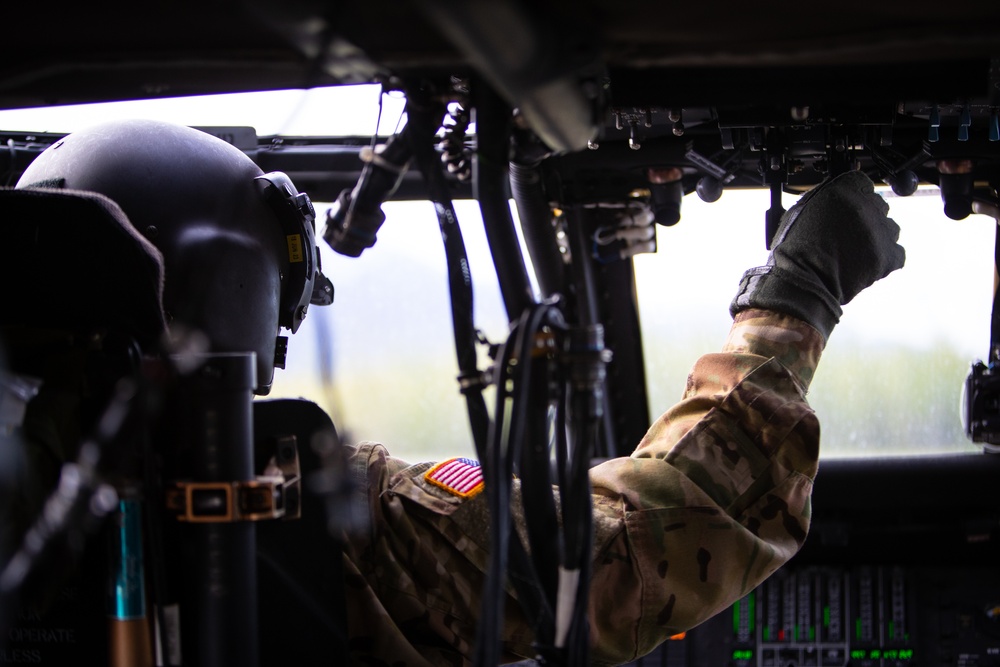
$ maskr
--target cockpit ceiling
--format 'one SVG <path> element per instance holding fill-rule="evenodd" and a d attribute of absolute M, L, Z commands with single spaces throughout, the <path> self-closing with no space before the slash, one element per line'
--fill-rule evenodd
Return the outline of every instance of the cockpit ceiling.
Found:
<path fill-rule="evenodd" d="M 923 78 L 928 84 L 971 61 L 989 63 L 1000 50 L 1000 3 L 984 2 L 837 3 L 835 11 L 811 9 L 799 3 L 702 2 L 681 4 L 638 0 L 626 3 L 556 0 L 532 3 L 486 0 L 453 3 L 445 0 L 352 0 L 339 2 L 246 0 L 242 2 L 202 2 L 190 13 L 174 3 L 106 2 L 97 10 L 87 3 L 68 3 L 47 17 L 29 16 L 25 7 L 6 12 L 5 54 L 0 69 L 0 107 L 4 108 L 368 82 L 423 76 L 434 77 L 480 73 L 503 90 L 539 85 L 542 79 L 604 79 L 622 99 L 670 95 L 674 69 L 685 72 L 677 84 L 711 104 L 713 96 L 741 95 L 746 103 L 754 102 L 755 88 L 730 92 L 741 68 L 793 70 L 780 84 L 791 87 L 814 69 L 827 81 L 831 67 L 878 65 L 890 84 L 894 73 L 905 80 Z M 690 72 L 703 69 L 714 76 L 696 77 Z"/>

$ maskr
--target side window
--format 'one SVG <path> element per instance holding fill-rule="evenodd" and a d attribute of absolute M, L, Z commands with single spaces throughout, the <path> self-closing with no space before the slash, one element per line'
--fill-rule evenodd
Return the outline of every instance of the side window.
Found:
<path fill-rule="evenodd" d="M 444 251 L 435 211 L 429 202 L 390 202 L 383 207 L 387 217 L 373 246 L 356 259 L 339 255 L 321 241 L 323 270 L 335 285 L 335 302 L 329 307 L 312 309 L 298 332 L 290 338 L 286 370 L 277 370 L 271 396 L 306 397 L 327 409 L 348 443 L 370 440 L 383 442 L 394 456 L 414 462 L 453 456 L 475 456 L 465 399 L 460 392 Z M 476 325 L 490 342 L 500 342 L 507 336 L 508 324 L 477 204 L 470 201 L 455 202 L 472 276 Z M 485 368 L 488 360 L 484 350 L 479 366 Z M 317 204 L 318 214 L 329 206 Z"/>
<path fill-rule="evenodd" d="M 980 450 L 964 436 L 960 410 L 961 391 L 972 361 L 988 356 L 992 297 L 995 221 L 980 214 L 958 221 L 945 218 L 937 188 L 922 188 L 911 198 L 895 197 L 887 188 L 877 189 L 890 203 L 890 214 L 901 227 L 900 241 L 907 251 L 906 266 L 864 292 L 844 308 L 842 320 L 832 334 L 808 396 L 822 423 L 822 457 L 913 455 Z M 636 270 L 652 413 L 656 414 L 680 397 L 689 368 L 699 354 L 719 348 L 729 328 L 728 305 L 744 269 L 765 262 L 764 213 L 770 207 L 768 191 L 727 191 L 717 203 L 708 204 L 691 195 L 684 198 L 682 219 L 675 227 L 658 229 L 658 253 L 636 257 Z M 783 206 L 788 209 L 797 198 L 785 195 Z"/>
<path fill-rule="evenodd" d="M 980 449 L 964 436 L 959 407 L 962 387 L 972 361 L 988 354 L 995 221 L 979 214 L 958 222 L 944 217 L 936 189 L 927 188 L 904 200 L 881 188 L 901 229 L 901 242 L 907 250 L 907 265 L 848 303 L 810 389 L 809 400 L 821 418 L 823 457 L 918 455 Z M 420 460 L 472 453 L 466 411 L 454 377 L 456 367 L 443 253 L 432 208 L 422 203 L 391 203 L 376 245 L 356 260 L 336 255 L 323 245 L 324 269 L 337 286 L 333 307 L 314 310 L 290 343 L 288 369 L 276 373 L 274 395 L 308 396 L 333 412 L 349 440 L 382 440 L 402 459 Z M 682 221 L 672 228 L 658 228 L 658 253 L 638 256 L 635 263 L 651 414 L 655 416 L 679 399 L 691 366 L 699 355 L 720 349 L 732 321 L 727 308 L 744 269 L 766 262 L 762 222 L 770 201 L 766 191 L 729 191 L 717 203 L 707 204 L 693 196 L 685 197 Z M 498 341 L 507 333 L 506 319 L 475 202 L 457 202 L 476 289 L 476 321 L 490 340 Z M 783 206 L 790 207 L 796 198 L 787 195 Z M 323 383 L 323 369 L 333 383 Z"/>

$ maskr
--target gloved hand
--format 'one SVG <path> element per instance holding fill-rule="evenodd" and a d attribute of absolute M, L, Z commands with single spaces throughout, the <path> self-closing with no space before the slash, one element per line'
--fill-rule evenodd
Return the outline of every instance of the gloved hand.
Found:
<path fill-rule="evenodd" d="M 743 275 L 738 292 L 729 308 L 733 315 L 747 308 L 764 308 L 792 315 L 809 323 L 827 337 L 840 319 L 842 308 L 864 289 L 904 265 L 905 251 L 897 242 L 900 227 L 887 216 L 889 205 L 875 193 L 872 181 L 862 172 L 850 171 L 823 182 L 812 189 L 784 214 L 777 230 L 767 264 L 749 270 Z"/>

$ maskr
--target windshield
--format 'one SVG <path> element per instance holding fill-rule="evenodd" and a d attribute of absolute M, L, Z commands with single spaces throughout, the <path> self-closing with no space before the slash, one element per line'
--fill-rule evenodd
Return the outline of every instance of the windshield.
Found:
<path fill-rule="evenodd" d="M 907 265 L 850 303 L 830 342 L 810 391 L 810 401 L 822 420 L 822 457 L 913 455 L 981 450 L 964 436 L 958 403 L 971 362 L 988 354 L 995 221 L 979 214 L 957 222 L 944 217 L 938 189 L 927 187 L 904 199 L 883 188 L 907 252 Z M 277 371 L 271 397 L 305 397 L 330 411 L 347 441 L 376 440 L 387 444 L 396 456 L 414 461 L 473 453 L 464 401 L 458 390 L 443 248 L 433 208 L 428 202 L 389 202 L 376 245 L 357 259 L 338 255 L 321 242 L 323 268 L 337 290 L 333 307 L 312 309 L 302 328 L 290 339 L 287 369 Z M 744 269 L 765 262 L 764 213 L 770 205 L 767 190 L 727 190 L 717 203 L 705 203 L 693 195 L 684 197 L 680 224 L 657 228 L 657 253 L 637 256 L 635 266 L 651 416 L 655 417 L 680 397 L 689 369 L 699 355 L 719 349 L 729 329 L 728 306 Z M 392 133 L 400 125 L 403 101 L 369 85 L 38 109 L 0 111 L 0 130 L 63 133 L 112 117 L 146 117 L 202 126 L 252 126 L 259 136 L 362 136 Z M 507 321 L 476 202 L 459 201 L 456 207 L 467 246 L 475 291 L 476 323 L 489 341 L 500 342 L 507 334 Z M 330 203 L 316 202 L 319 224 Z M 785 209 L 796 198 L 785 194 Z"/>

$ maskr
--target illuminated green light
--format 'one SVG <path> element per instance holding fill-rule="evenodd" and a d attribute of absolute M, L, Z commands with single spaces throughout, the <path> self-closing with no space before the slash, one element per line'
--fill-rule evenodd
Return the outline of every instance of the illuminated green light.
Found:
<path fill-rule="evenodd" d="M 748 661 L 752 660 L 753 656 L 753 651 L 749 649 L 743 650 L 734 650 L 732 656 L 733 660 L 742 661 Z"/>
<path fill-rule="evenodd" d="M 888 634 L 891 639 L 895 636 L 894 629 L 894 622 L 890 621 L 888 624 Z"/>
<path fill-rule="evenodd" d="M 913 649 L 871 649 L 867 650 L 861 649 L 855 649 L 850 652 L 850 660 L 876 660 L 911 661 L 913 658 Z"/>
<path fill-rule="evenodd" d="M 862 629 L 862 622 L 860 618 L 856 618 L 856 637 L 857 639 L 861 639 Z"/>
<path fill-rule="evenodd" d="M 815 635 L 816 635 L 814 626 L 810 626 L 809 631 L 809 641 L 815 641 Z"/>
<path fill-rule="evenodd" d="M 752 633 L 755 629 L 755 602 L 754 593 L 750 593 L 745 599 L 736 601 L 732 606 L 733 618 L 733 630 L 734 634 L 739 634 L 741 625 L 742 611 L 746 608 L 748 630 Z"/>
<path fill-rule="evenodd" d="M 829 606 L 823 607 L 823 626 L 827 628 L 830 624 L 830 610 Z"/>
<path fill-rule="evenodd" d="M 764 643 L 765 642 L 769 642 L 771 633 L 770 632 L 770 626 L 765 626 L 762 631 L 762 635 Z"/>

